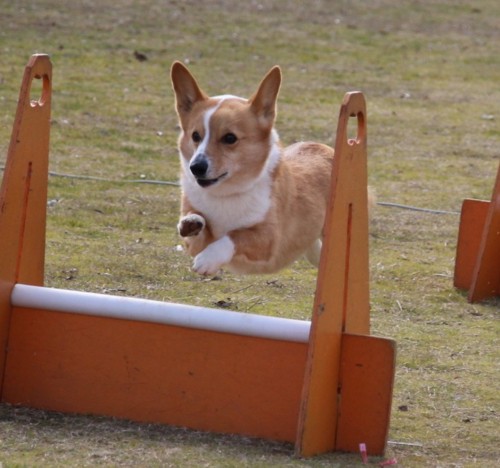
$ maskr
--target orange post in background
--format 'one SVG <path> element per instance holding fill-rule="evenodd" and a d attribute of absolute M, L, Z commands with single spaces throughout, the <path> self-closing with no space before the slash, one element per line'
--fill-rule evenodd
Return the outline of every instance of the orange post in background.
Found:
<path fill-rule="evenodd" d="M 382 455 L 387 440 L 394 373 L 395 343 L 391 340 L 369 336 L 368 230 L 365 102 L 362 93 L 347 93 L 340 112 L 332 175 L 331 196 L 326 221 L 312 323 L 274 318 L 278 329 L 299 326 L 302 337 L 245 335 L 248 321 L 264 318 L 240 313 L 245 329 L 239 332 L 183 325 L 145 318 L 144 310 L 135 310 L 137 299 L 97 295 L 43 288 L 51 82 L 51 65 L 47 55 L 34 55 L 26 67 L 0 197 L 0 402 L 72 413 L 95 414 L 292 442 L 299 457 L 337 450 L 358 451 L 359 443 L 365 443 L 370 454 Z M 140 306 L 161 312 L 162 319 L 180 305 L 149 302 Z M 36 101 L 30 101 L 31 84 L 36 77 L 43 80 L 42 96 Z M 357 119 L 357 138 L 347 140 L 347 127 L 351 115 Z M 83 312 L 74 305 L 87 301 L 94 308 Z M 104 303 L 112 300 L 113 312 Z"/>
<path fill-rule="evenodd" d="M 460 289 L 468 290 L 468 302 L 477 302 L 495 296 L 500 296 L 500 166 L 499 164 L 491 201 L 467 199 L 463 201 L 458 237 L 454 279 L 454 286 Z"/>

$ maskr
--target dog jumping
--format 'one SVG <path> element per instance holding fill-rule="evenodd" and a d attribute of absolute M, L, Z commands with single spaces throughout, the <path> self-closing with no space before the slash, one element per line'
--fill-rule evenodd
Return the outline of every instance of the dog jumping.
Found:
<path fill-rule="evenodd" d="M 209 96 L 202 90 L 189 70 L 181 62 L 175 62 L 171 69 L 171 78 L 176 100 L 176 108 L 181 129 L 178 142 L 181 164 L 181 216 L 177 227 L 189 254 L 194 257 L 193 270 L 202 275 L 214 275 L 222 268 L 240 274 L 273 273 L 284 268 L 304 254 L 313 265 L 318 265 L 321 251 L 321 238 L 330 193 L 331 169 L 334 151 L 330 146 L 313 142 L 300 142 L 284 148 L 274 127 L 277 111 L 277 100 L 281 82 L 281 72 L 278 66 L 273 67 L 262 80 L 254 94 L 248 99 L 230 95 Z"/>

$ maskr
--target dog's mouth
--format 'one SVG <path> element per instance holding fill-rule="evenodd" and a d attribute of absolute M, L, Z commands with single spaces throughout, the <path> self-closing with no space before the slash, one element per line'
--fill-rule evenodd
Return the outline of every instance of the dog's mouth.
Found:
<path fill-rule="evenodd" d="M 196 178 L 197 184 L 204 188 L 211 186 L 217 183 L 227 176 L 228 175 L 227 171 L 226 173 L 224 173 L 220 176 L 216 178 L 211 179 L 203 178 Z"/>

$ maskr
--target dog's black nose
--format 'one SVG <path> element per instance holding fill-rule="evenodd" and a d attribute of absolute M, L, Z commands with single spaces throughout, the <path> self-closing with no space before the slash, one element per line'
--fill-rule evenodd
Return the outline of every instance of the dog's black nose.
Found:
<path fill-rule="evenodd" d="M 192 173 L 195 177 L 205 177 L 206 174 L 208 169 L 208 163 L 206 157 L 201 154 L 196 156 L 190 165 L 190 169 Z"/>

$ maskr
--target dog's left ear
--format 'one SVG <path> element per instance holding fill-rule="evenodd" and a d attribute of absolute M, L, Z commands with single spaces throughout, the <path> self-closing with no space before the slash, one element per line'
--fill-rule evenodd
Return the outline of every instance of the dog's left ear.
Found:
<path fill-rule="evenodd" d="M 252 97 L 248 100 L 251 104 L 251 108 L 264 126 L 272 126 L 276 115 L 276 103 L 281 83 L 281 71 L 279 66 L 274 66 L 267 74 L 260 83 L 259 87 Z"/>

